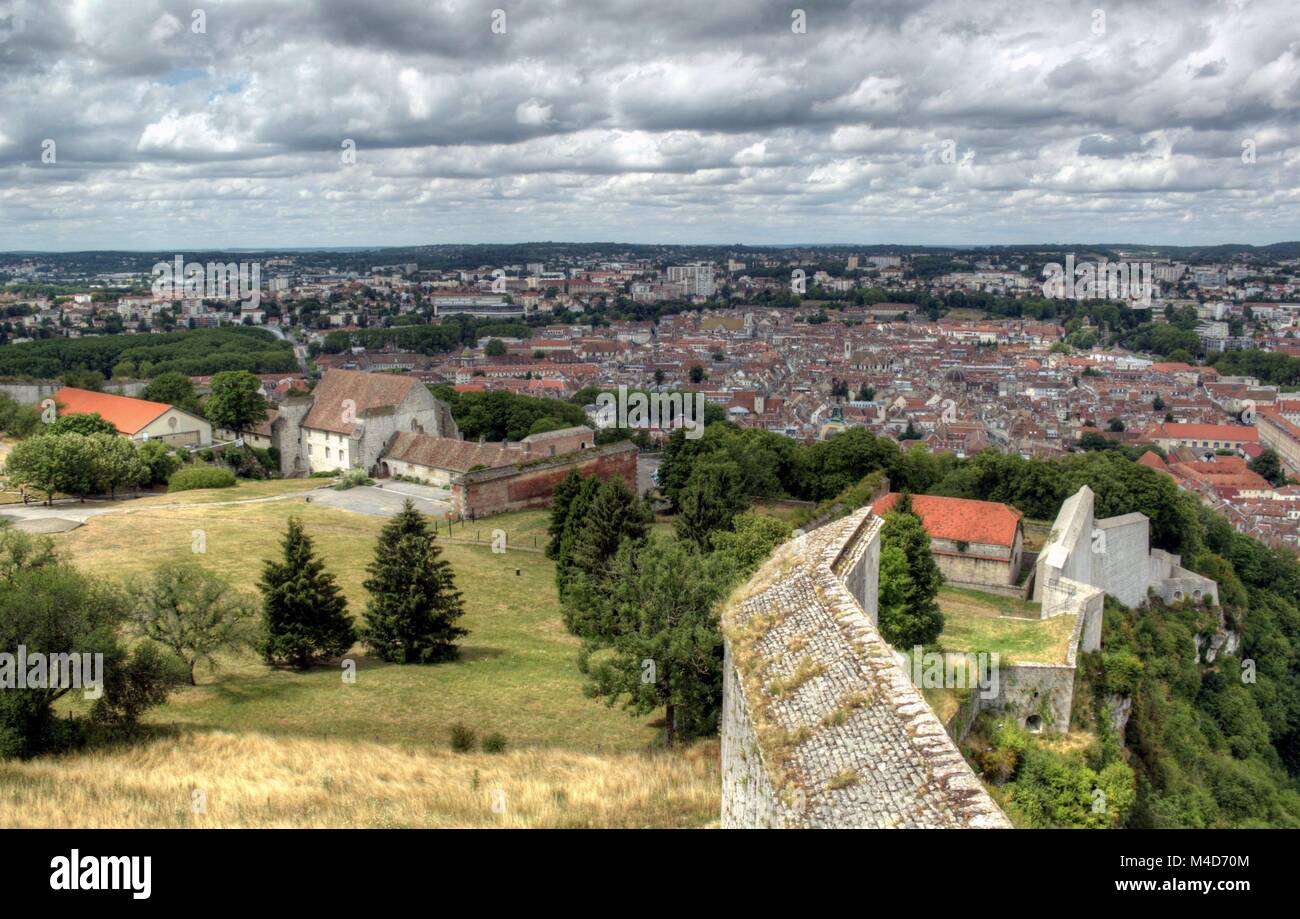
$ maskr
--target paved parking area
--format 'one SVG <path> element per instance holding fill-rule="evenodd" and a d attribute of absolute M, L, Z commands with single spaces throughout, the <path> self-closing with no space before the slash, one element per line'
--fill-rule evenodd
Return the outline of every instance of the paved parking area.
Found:
<path fill-rule="evenodd" d="M 452 508 L 449 492 L 445 490 L 403 482 L 386 480 L 375 486 L 360 486 L 340 491 L 329 489 L 311 493 L 312 502 L 368 515 L 389 517 L 397 513 L 407 498 L 412 500 L 417 510 L 442 520 Z"/>
<path fill-rule="evenodd" d="M 661 463 L 661 456 L 656 454 L 647 454 L 643 453 L 638 456 L 637 471 L 637 488 L 638 494 L 644 494 L 657 486 L 653 478 L 653 473 L 658 470 Z"/>

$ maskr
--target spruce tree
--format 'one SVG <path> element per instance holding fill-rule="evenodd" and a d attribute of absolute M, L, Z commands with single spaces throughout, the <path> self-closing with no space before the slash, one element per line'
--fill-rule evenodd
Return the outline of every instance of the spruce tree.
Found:
<path fill-rule="evenodd" d="M 646 506 L 620 478 L 612 478 L 599 486 L 579 519 L 571 512 L 573 539 L 572 550 L 568 558 L 569 569 L 563 595 L 563 617 L 569 632 L 590 641 L 603 642 L 617 627 L 609 621 L 609 608 L 606 599 L 612 559 L 625 541 L 640 543 L 646 536 L 653 518 Z"/>
<path fill-rule="evenodd" d="M 904 492 L 885 518 L 881 539 L 879 622 L 882 636 L 896 647 L 905 648 L 933 643 L 942 631 L 945 620 L 937 602 L 937 593 L 944 580 L 931 554 L 931 540 L 920 518 L 914 513 L 910 494 Z"/>
<path fill-rule="evenodd" d="M 589 575 L 597 574 L 614 555 L 624 539 L 641 540 L 647 533 L 652 519 L 645 505 L 621 478 L 613 477 L 600 485 L 582 521 L 578 524 L 571 561 L 578 570 Z"/>
<path fill-rule="evenodd" d="M 715 530 L 731 530 L 735 517 L 746 509 L 742 476 L 738 465 L 729 461 L 708 461 L 697 466 L 679 500 L 680 512 L 675 527 L 676 536 L 704 553 L 712 549 L 710 537 Z"/>
<path fill-rule="evenodd" d="M 549 540 L 546 550 L 546 556 L 554 560 L 558 558 L 565 529 L 571 506 L 582 485 L 583 478 L 577 469 L 572 469 L 556 487 L 552 499 L 548 529 Z"/>
<path fill-rule="evenodd" d="M 452 568 L 444 558 L 424 515 L 416 510 L 411 500 L 407 499 L 402 510 L 383 527 L 375 551 L 375 558 L 367 568 L 370 576 L 363 584 L 370 596 L 361 633 L 363 642 L 382 659 L 396 663 L 434 663 L 453 659 L 458 655 L 457 640 L 469 633 L 454 624 L 463 614 L 462 594 L 456 589 Z"/>
<path fill-rule="evenodd" d="M 282 561 L 266 560 L 259 584 L 263 597 L 263 614 L 266 633 L 264 655 L 268 663 L 287 663 L 297 669 L 306 669 L 313 661 L 341 657 L 356 641 L 355 629 L 347 613 L 347 603 L 333 575 L 325 570 L 323 561 L 316 557 L 313 543 L 296 517 L 291 517 L 282 545 Z"/>
<path fill-rule="evenodd" d="M 563 601 L 573 574 L 572 558 L 578 537 L 584 525 L 588 513 L 600 486 L 600 481 L 596 476 L 582 477 L 579 485 L 569 504 L 555 557 L 557 591 Z"/>

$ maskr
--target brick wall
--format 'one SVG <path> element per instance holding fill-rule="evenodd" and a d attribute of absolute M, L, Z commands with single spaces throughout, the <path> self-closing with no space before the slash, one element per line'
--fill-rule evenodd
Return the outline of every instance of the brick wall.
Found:
<path fill-rule="evenodd" d="M 510 511 L 548 506 L 557 485 L 575 468 L 583 475 L 597 475 L 604 481 L 616 476 L 622 478 L 632 491 L 636 490 L 638 448 L 628 442 L 531 463 L 469 472 L 454 479 L 451 487 L 453 506 L 458 514 L 468 517 L 478 517 Z"/>

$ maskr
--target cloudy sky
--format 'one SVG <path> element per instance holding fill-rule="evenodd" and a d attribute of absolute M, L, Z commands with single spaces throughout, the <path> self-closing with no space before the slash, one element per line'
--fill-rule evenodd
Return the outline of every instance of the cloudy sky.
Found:
<path fill-rule="evenodd" d="M 803 0 L 801 7 L 762 0 L 452 0 L 0 0 L 0 249 L 263 247 L 553 240 L 708 243 L 889 242 L 944 244 L 1125 241 L 1190 244 L 1300 240 L 1300 15 L 1293 0 L 1214 2 Z"/>

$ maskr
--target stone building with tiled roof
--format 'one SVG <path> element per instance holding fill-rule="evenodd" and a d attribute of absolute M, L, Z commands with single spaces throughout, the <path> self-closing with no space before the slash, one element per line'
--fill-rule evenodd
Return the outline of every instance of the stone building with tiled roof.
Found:
<path fill-rule="evenodd" d="M 401 431 L 456 438 L 459 433 L 448 406 L 435 398 L 426 386 L 412 376 L 329 369 L 310 395 L 282 401 L 272 430 L 274 443 L 280 448 L 282 472 L 288 475 L 358 468 L 377 475 L 380 457 L 393 435 Z"/>
<path fill-rule="evenodd" d="M 480 469 L 491 469 L 581 452 L 594 446 L 594 432 L 590 428 L 579 426 L 527 436 L 519 442 L 483 443 L 402 431 L 395 433 L 379 461 L 379 476 L 401 476 L 437 486 L 450 486 L 457 475 Z"/>
<path fill-rule="evenodd" d="M 915 494 L 912 499 L 913 510 L 920 518 L 931 539 L 931 552 L 947 583 L 957 586 L 980 588 L 1008 588 L 1020 582 L 1023 547 L 1022 512 L 1003 503 Z M 893 509 L 899 497 L 899 493 L 890 493 L 878 499 L 873 508 L 876 514 L 883 516 Z"/>

